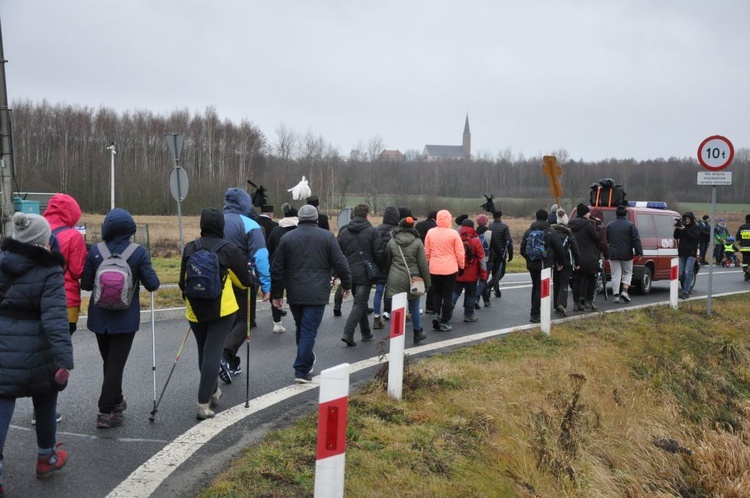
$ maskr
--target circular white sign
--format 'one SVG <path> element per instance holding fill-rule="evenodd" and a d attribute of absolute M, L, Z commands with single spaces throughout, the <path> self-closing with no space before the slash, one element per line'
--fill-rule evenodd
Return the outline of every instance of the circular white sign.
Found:
<path fill-rule="evenodd" d="M 731 142 L 726 138 L 720 135 L 717 135 L 706 138 L 700 145 L 698 151 L 698 159 L 701 165 L 706 169 L 712 171 L 716 171 L 721 170 L 729 166 L 733 159 L 734 153 L 734 148 Z"/>

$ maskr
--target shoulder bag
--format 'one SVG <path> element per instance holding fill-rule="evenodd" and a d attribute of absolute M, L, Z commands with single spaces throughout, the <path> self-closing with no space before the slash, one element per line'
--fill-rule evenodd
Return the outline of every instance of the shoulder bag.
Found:
<path fill-rule="evenodd" d="M 414 296 L 421 296 L 425 294 L 426 290 L 424 280 L 422 277 L 412 274 L 411 273 L 409 267 L 402 250 L 399 244 L 397 246 L 404 262 L 407 273 L 410 278 L 410 286 L 409 293 Z"/>

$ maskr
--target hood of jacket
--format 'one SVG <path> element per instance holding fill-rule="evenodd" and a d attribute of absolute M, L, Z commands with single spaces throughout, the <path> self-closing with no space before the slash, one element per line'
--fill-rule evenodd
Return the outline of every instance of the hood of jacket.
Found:
<path fill-rule="evenodd" d="M 57 265 L 61 267 L 65 265 L 64 257 L 58 252 L 51 253 L 45 248 L 33 245 L 22 243 L 7 236 L 2 242 L 0 248 L 3 252 L 0 255 L 0 271 L 15 278 L 26 273 L 32 268 L 38 266 L 50 267 Z"/>
<path fill-rule="evenodd" d="M 207 208 L 202 211 L 200 221 L 201 237 L 214 237 L 222 239 L 224 238 L 224 234 L 225 220 L 223 214 L 218 209 L 212 208 Z"/>
<path fill-rule="evenodd" d="M 385 209 L 383 216 L 383 224 L 397 226 L 400 220 L 399 216 L 399 212 L 397 208 L 392 206 L 390 206 Z"/>
<path fill-rule="evenodd" d="M 296 227 L 298 224 L 298 219 L 297 215 L 292 217 L 286 217 L 279 220 L 279 226 L 283 228 L 292 227 Z"/>
<path fill-rule="evenodd" d="M 353 217 L 349 223 L 347 224 L 345 228 L 353 233 L 359 233 L 365 229 L 372 226 L 370 222 L 366 218 L 360 217 Z"/>
<path fill-rule="evenodd" d="M 462 239 L 464 238 L 468 238 L 477 237 L 478 235 L 475 229 L 469 226 L 461 226 L 459 232 L 462 237 Z"/>
<path fill-rule="evenodd" d="M 235 187 L 227 189 L 224 199 L 225 204 L 223 210 L 224 213 L 234 213 L 248 216 L 253 210 L 253 204 L 250 195 L 243 189 Z"/>
<path fill-rule="evenodd" d="M 48 221 L 53 230 L 58 227 L 63 226 L 74 226 L 80 219 L 82 213 L 79 205 L 74 198 L 67 194 L 61 193 L 57 193 L 51 197 L 47 207 L 43 215 Z"/>
<path fill-rule="evenodd" d="M 400 247 L 406 247 L 410 245 L 415 239 L 419 238 L 419 233 L 413 228 L 400 228 L 393 232 L 392 237 Z"/>
<path fill-rule="evenodd" d="M 451 228 L 452 224 L 452 217 L 451 213 L 447 210 L 442 210 L 437 213 L 436 220 L 437 226 L 445 228 Z"/>
<path fill-rule="evenodd" d="M 130 213 L 124 209 L 120 208 L 115 208 L 109 212 L 106 216 L 102 226 L 102 240 L 110 242 L 117 242 L 122 240 L 126 240 L 133 236 L 136 232 L 136 224 Z"/>

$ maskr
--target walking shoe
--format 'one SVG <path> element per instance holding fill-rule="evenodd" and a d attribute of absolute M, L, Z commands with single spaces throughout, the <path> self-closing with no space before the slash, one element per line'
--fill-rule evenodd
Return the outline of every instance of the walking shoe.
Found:
<path fill-rule="evenodd" d="M 230 366 L 228 360 L 225 358 L 223 356 L 220 362 L 219 377 L 225 384 L 232 384 L 232 375 Z"/>
<path fill-rule="evenodd" d="M 333 311 L 334 316 L 337 317 L 341 317 L 342 315 L 342 313 L 340 309 L 334 308 Z"/>
<path fill-rule="evenodd" d="M 481 309 L 481 307 L 479 303 L 480 302 L 475 302 L 474 308 L 477 310 Z"/>
<path fill-rule="evenodd" d="M 478 320 L 478 318 L 474 315 L 465 315 L 463 321 L 466 322 L 472 323 L 473 322 L 477 322 Z"/>
<path fill-rule="evenodd" d="M 374 309 L 369 307 L 368 307 L 367 311 L 368 315 L 369 315 L 374 313 Z"/>
<path fill-rule="evenodd" d="M 294 381 L 299 384 L 306 384 L 312 382 L 312 377 L 309 373 L 304 375 L 296 375 Z"/>
<path fill-rule="evenodd" d="M 312 365 L 309 372 L 308 372 L 311 376 L 314 370 L 314 366 L 316 362 L 316 358 L 317 360 L 315 353 L 312 353 L 313 357 Z"/>
<path fill-rule="evenodd" d="M 488 301 L 484 301 L 484 306 L 485 308 L 492 307 L 492 305 L 491 301 L 487 300 Z"/>
<path fill-rule="evenodd" d="M 356 346 L 356 342 L 352 339 L 350 339 L 346 337 L 342 337 L 341 340 L 342 342 L 346 343 L 347 347 L 351 347 Z"/>
<path fill-rule="evenodd" d="M 63 443 L 57 443 L 50 454 L 42 456 L 37 456 L 36 473 L 37 478 L 45 478 L 50 476 L 53 472 L 62 468 L 66 463 L 68 456 L 67 451 L 60 448 Z"/>
<path fill-rule="evenodd" d="M 212 395 L 211 395 L 209 403 L 209 407 L 212 408 L 218 406 L 220 399 L 222 395 L 222 391 L 218 386 L 216 390 Z"/>
<path fill-rule="evenodd" d="M 425 308 L 424 310 L 424 314 L 433 314 L 435 313 L 432 309 L 428 308 Z"/>
<path fill-rule="evenodd" d="M 55 419 L 57 423 L 61 422 L 63 418 L 62 414 L 58 412 L 56 412 L 56 419 Z M 36 425 L 36 415 L 34 411 L 32 414 L 31 425 Z"/>
<path fill-rule="evenodd" d="M 451 324 L 446 322 L 447 323 L 440 323 L 439 331 L 442 332 L 448 332 L 452 330 L 452 326 Z"/>
<path fill-rule="evenodd" d="M 280 321 L 274 323 L 273 334 L 278 334 L 286 332 L 286 328 L 285 328 L 280 319 Z"/>
<path fill-rule="evenodd" d="M 500 298 L 502 297 L 502 293 L 499 289 L 495 289 L 494 293 L 496 298 Z"/>
<path fill-rule="evenodd" d="M 381 317 L 377 315 L 376 315 L 373 320 L 373 329 L 384 329 L 384 324 Z"/>
<path fill-rule="evenodd" d="M 434 317 L 432 321 L 433 329 L 436 330 L 440 330 L 440 320 L 438 316 Z"/>
<path fill-rule="evenodd" d="M 587 301 L 586 301 L 583 307 L 585 309 L 583 310 L 593 311 L 597 311 L 598 309 L 594 304 L 593 302 Z"/>
<path fill-rule="evenodd" d="M 119 403 L 114 405 L 113 410 L 114 413 L 123 413 L 127 408 L 127 403 L 125 399 L 123 397 L 123 400 Z"/>
<path fill-rule="evenodd" d="M 555 308 L 555 312 L 559 315 L 563 317 L 567 317 L 568 315 L 566 309 L 561 305 L 557 305 Z"/>
<path fill-rule="evenodd" d="M 96 428 L 101 429 L 112 428 L 121 426 L 123 423 L 122 413 L 99 413 L 97 416 Z"/>
<path fill-rule="evenodd" d="M 623 291 L 620 295 L 622 299 L 626 302 L 631 302 L 631 299 L 627 291 L 625 290 L 623 290 Z"/>
<path fill-rule="evenodd" d="M 361 340 L 363 342 L 369 342 L 373 340 L 374 336 L 371 332 L 369 335 L 367 335 L 363 334 Z"/>
<path fill-rule="evenodd" d="M 215 412 L 210 409 L 210 403 L 206 403 L 204 404 L 198 403 L 197 406 L 196 419 L 200 420 L 204 420 L 209 418 L 213 418 L 215 416 Z"/>
<path fill-rule="evenodd" d="M 530 317 L 530 322 L 533 323 L 539 323 L 541 322 L 540 317 L 537 317 L 534 316 Z"/>
<path fill-rule="evenodd" d="M 614 297 L 614 301 L 615 303 L 619 303 L 621 302 L 620 300 L 620 296 L 619 294 L 615 294 Z"/>
<path fill-rule="evenodd" d="M 687 299 L 689 297 L 689 293 L 685 291 L 681 291 L 679 294 L 679 297 L 682 299 Z"/>
<path fill-rule="evenodd" d="M 414 334 L 413 339 L 415 345 L 420 343 L 422 341 L 427 337 L 426 333 L 420 328 L 421 329 L 414 330 Z"/>
<path fill-rule="evenodd" d="M 387 321 L 390 320 L 390 313 L 385 311 L 384 311 L 382 315 L 383 319 Z"/>
<path fill-rule="evenodd" d="M 573 307 L 573 311 L 578 312 L 580 312 L 584 311 L 584 308 L 582 304 L 576 303 L 575 303 Z"/>

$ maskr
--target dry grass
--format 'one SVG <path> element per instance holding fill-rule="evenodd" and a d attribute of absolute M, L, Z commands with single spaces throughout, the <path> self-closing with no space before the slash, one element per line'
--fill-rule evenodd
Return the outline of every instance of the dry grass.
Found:
<path fill-rule="evenodd" d="M 746 296 L 715 299 L 713 317 L 704 316 L 704 303 L 690 303 L 678 311 L 663 307 L 554 326 L 551 338 L 540 334 L 520 333 L 407 365 L 403 400 L 397 403 L 385 394 L 383 376 L 350 396 L 346 496 L 480 497 L 513 496 L 567 497 L 750 496 L 750 459 L 748 350 L 741 333 L 750 327 L 750 311 Z M 316 416 L 308 416 L 293 427 L 275 432 L 265 442 L 250 449 L 201 496 L 266 497 L 311 496 L 314 467 Z M 727 355 L 728 346 L 741 353 Z"/>

